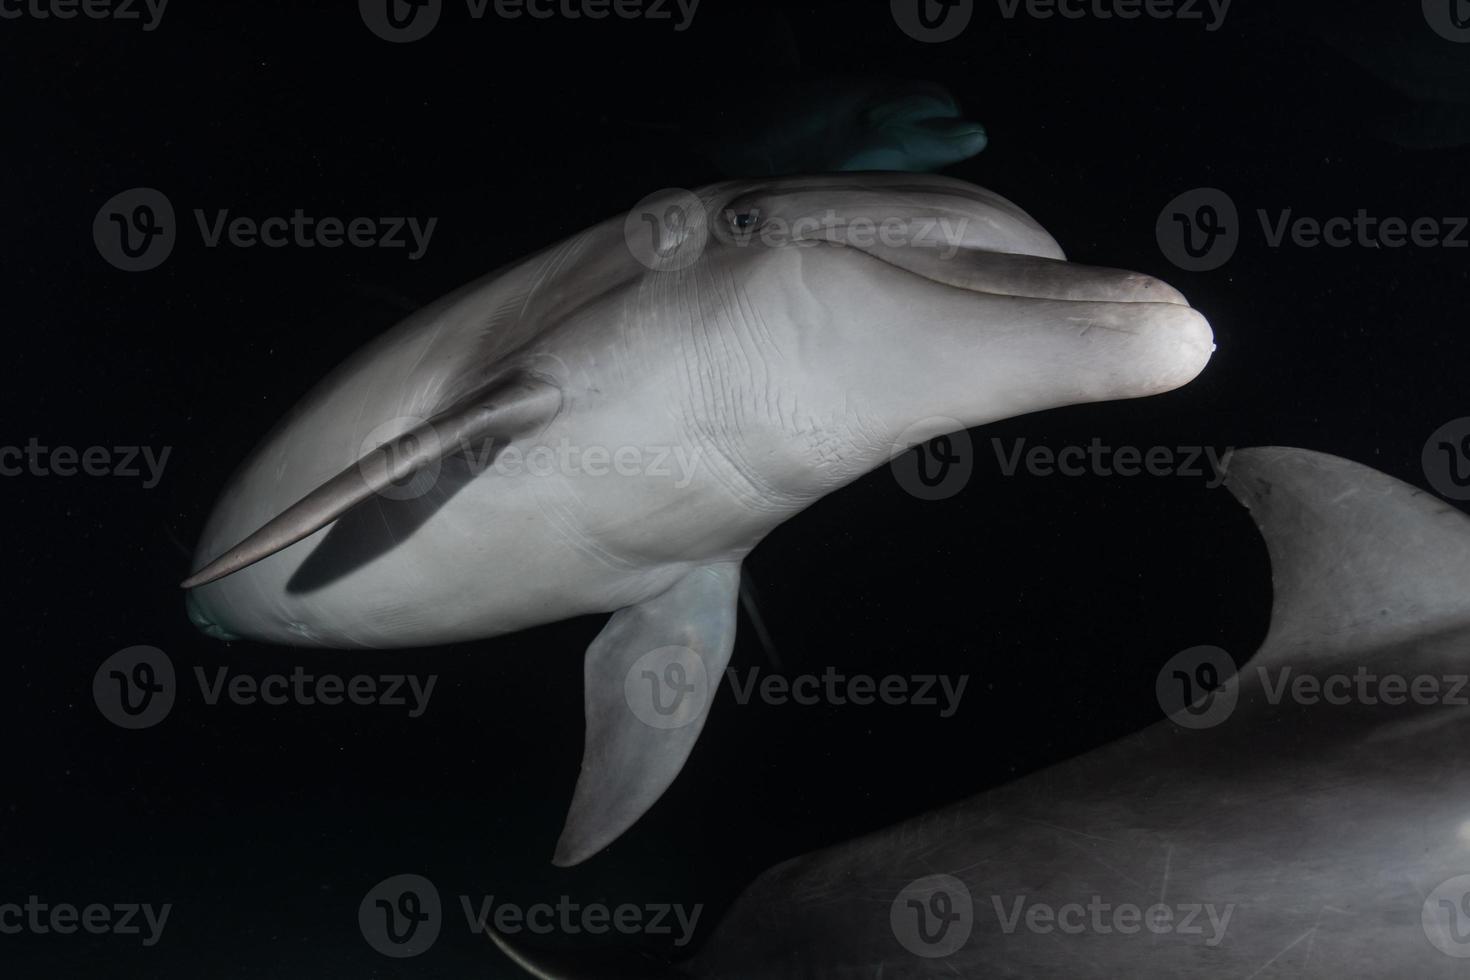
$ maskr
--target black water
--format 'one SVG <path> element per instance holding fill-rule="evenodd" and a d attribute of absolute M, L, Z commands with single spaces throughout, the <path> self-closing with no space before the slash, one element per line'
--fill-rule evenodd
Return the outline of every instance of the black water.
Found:
<path fill-rule="evenodd" d="M 396 46 L 373 36 L 350 4 L 221 1 L 168 8 L 156 30 L 112 20 L 1 19 L 5 187 L 0 253 L 6 309 L 5 446 L 169 448 L 162 478 L 23 474 L 2 479 L 8 629 L 0 701 L 0 902 L 172 904 L 162 936 L 0 934 L 0 974 L 9 977 L 511 977 L 512 968 L 466 927 L 459 900 L 702 903 L 701 935 L 752 876 L 778 860 L 916 815 L 1156 721 L 1155 671 L 1180 649 L 1217 643 L 1243 661 L 1265 633 L 1270 567 L 1247 514 L 1205 477 L 1003 476 L 992 443 L 1158 447 L 1302 446 L 1350 457 L 1425 487 L 1421 450 L 1438 427 L 1468 414 L 1470 231 L 1453 246 L 1272 248 L 1257 215 L 1435 218 L 1447 236 L 1470 210 L 1466 152 L 1450 125 L 1469 48 L 1435 35 L 1413 2 L 1394 14 L 1239 1 L 1216 31 L 1199 21 L 1005 18 L 985 1 L 959 40 L 923 45 L 902 34 L 885 4 L 793 4 L 779 18 L 752 3 L 705 0 L 685 32 L 666 21 L 471 20 L 456 3 L 428 39 Z M 740 93 L 771 99 L 796 80 L 832 74 L 924 79 L 945 83 L 990 131 L 990 148 L 945 172 L 999 191 L 1029 210 L 1078 261 L 1148 271 L 1175 283 L 1212 322 L 1220 350 L 1199 381 L 1162 398 L 1048 412 L 973 431 L 977 474 L 963 493 L 942 502 L 918 501 L 880 470 L 778 529 L 747 563 L 786 672 L 971 676 L 955 716 L 922 707 L 736 705 L 726 689 L 685 772 L 654 810 L 606 853 L 570 872 L 548 864 L 581 756 L 581 655 L 602 619 L 563 622 L 495 641 L 416 651 L 317 653 L 206 638 L 188 623 L 177 585 L 208 510 L 240 456 L 331 366 L 413 308 L 491 269 L 627 208 L 651 190 L 716 180 L 693 135 L 740 131 Z M 287 216 L 297 207 L 320 215 L 438 217 L 430 248 L 415 261 L 402 249 L 204 248 L 191 210 Z M 258 676 L 279 672 L 438 676 L 430 709 L 207 704 L 194 678 L 221 669 Z M 161 189 L 190 224 L 170 258 L 151 272 L 123 273 L 98 254 L 91 223 L 110 196 L 139 185 Z M 358 928 L 358 902 L 382 878 L 411 871 L 433 880 L 445 903 L 444 933 L 425 955 L 397 961 L 373 951 Z M 113 725 L 93 702 L 93 676 L 109 654 L 143 643 L 168 653 L 182 692 L 164 722 L 136 732 Z M 1154 227 L 1170 199 L 1200 186 L 1224 189 L 1240 208 L 1241 246 L 1225 267 L 1196 274 L 1171 265 Z M 1381 47 L 1412 81 L 1396 87 L 1322 39 L 1343 32 Z M 681 953 L 667 936 L 545 936 L 543 945 Z M 733 666 L 772 669 L 745 621 Z"/>

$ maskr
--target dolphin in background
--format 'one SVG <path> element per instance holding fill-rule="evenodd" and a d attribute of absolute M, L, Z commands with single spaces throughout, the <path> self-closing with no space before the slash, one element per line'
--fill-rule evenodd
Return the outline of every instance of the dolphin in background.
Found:
<path fill-rule="evenodd" d="M 727 28 L 749 36 L 740 47 L 741 56 L 762 70 L 707 77 L 706 95 L 693 116 L 608 119 L 613 136 L 633 131 L 657 134 L 661 143 L 690 146 L 722 176 L 741 178 L 851 171 L 934 172 L 974 157 L 989 145 L 987 129 L 967 116 L 948 87 L 936 81 L 836 73 L 803 60 L 799 38 L 785 9 L 742 11 L 742 23 Z M 728 59 L 731 51 L 722 46 L 702 50 L 692 58 Z M 755 18 L 756 29 L 750 30 L 748 15 Z"/>
<path fill-rule="evenodd" d="M 757 176 L 836 171 L 875 171 L 932 172 L 973 157 L 985 149 L 989 138 L 983 125 L 967 118 L 955 97 L 942 85 L 930 82 L 829 77 L 788 84 L 765 100 L 745 96 L 741 110 L 729 113 L 737 122 L 704 141 L 706 152 L 723 174 Z"/>
<path fill-rule="evenodd" d="M 1213 350 L 1210 326 L 1174 289 L 1148 276 L 1069 264 L 1055 241 L 1025 212 L 997 195 L 949 177 L 858 174 L 723 182 L 692 192 L 671 192 L 470 285 L 421 310 L 340 366 L 264 439 L 227 484 L 199 540 L 187 604 L 191 620 L 211 635 L 315 647 L 412 647 L 484 638 L 582 614 L 613 613 L 585 656 L 586 740 L 582 770 L 554 861 L 575 865 L 614 840 L 660 797 L 690 754 L 733 648 L 740 563 L 771 529 L 910 447 L 951 431 L 1058 406 L 1151 395 L 1183 386 L 1203 369 Z"/>
<path fill-rule="evenodd" d="M 1130 737 L 926 816 L 772 867 L 745 890 L 696 956 L 683 967 L 638 974 L 730 980 L 873 977 L 1446 978 L 1463 977 L 1470 952 L 1470 772 L 1462 760 L 1470 723 L 1470 518 L 1437 498 L 1359 464 L 1303 449 L 1241 450 L 1230 460 L 1228 486 L 1249 509 L 1266 540 L 1276 589 L 1270 629 L 1261 649 L 1233 678 L 1221 670 L 1166 720 Z M 561 980 L 592 975 L 491 934 L 516 962 L 536 976 Z M 1165 665 L 1160 688 L 1202 680 L 1202 661 Z"/>

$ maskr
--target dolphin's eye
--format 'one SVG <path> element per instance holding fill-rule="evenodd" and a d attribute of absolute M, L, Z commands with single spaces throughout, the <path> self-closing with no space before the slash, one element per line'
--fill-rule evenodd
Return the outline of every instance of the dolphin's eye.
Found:
<path fill-rule="evenodd" d="M 725 213 L 731 227 L 734 231 L 742 233 L 754 230 L 759 225 L 759 209 L 730 209 Z"/>

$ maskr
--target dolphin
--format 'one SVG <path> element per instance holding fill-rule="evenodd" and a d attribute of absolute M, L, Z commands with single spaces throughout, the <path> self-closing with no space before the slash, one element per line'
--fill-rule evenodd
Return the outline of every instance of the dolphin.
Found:
<path fill-rule="evenodd" d="M 789 83 L 734 116 L 746 122 L 738 128 L 723 126 L 718 137 L 707 140 L 708 154 L 722 173 L 744 176 L 762 176 L 821 171 L 935 171 L 979 154 L 989 144 L 985 126 L 967 118 L 953 94 L 940 84 L 924 81 L 892 81 L 829 77 L 796 84 Z"/>
<path fill-rule="evenodd" d="M 997 977 L 1462 977 L 1470 948 L 1470 772 L 1462 761 L 1470 710 L 1470 518 L 1437 498 L 1360 464 L 1304 449 L 1240 450 L 1230 461 L 1228 486 L 1248 508 L 1266 540 L 1276 589 L 1270 628 L 1261 650 L 1232 677 L 1219 662 L 1220 682 L 1135 736 L 903 824 L 776 865 L 745 889 L 693 960 L 667 975 L 698 978 Z M 568 979 L 585 973 L 494 936 L 533 975 Z M 1201 662 L 1161 672 L 1161 685 L 1195 677 Z"/>
<path fill-rule="evenodd" d="M 411 647 L 480 639 L 584 614 L 613 613 L 585 654 L 585 756 L 554 863 L 580 863 L 616 838 L 658 799 L 688 758 L 734 644 L 740 562 L 773 528 L 911 446 L 952 431 L 1051 407 L 1160 394 L 1193 380 L 1213 352 L 1210 325 L 1176 290 L 1149 276 L 1069 264 L 1054 239 L 1016 205 L 973 185 L 939 176 L 864 173 L 717 183 L 694 192 L 674 190 L 440 299 L 367 346 L 321 383 L 270 433 L 230 480 L 202 531 L 186 604 L 192 621 L 208 634 L 312 647 Z"/>

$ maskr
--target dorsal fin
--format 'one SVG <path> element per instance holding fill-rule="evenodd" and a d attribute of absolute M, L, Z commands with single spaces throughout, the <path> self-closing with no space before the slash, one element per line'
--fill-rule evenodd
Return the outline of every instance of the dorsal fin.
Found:
<path fill-rule="evenodd" d="M 1250 511 L 1267 544 L 1273 571 L 1275 597 L 1269 634 L 1255 663 L 1286 662 L 1303 656 L 1344 658 L 1412 637 L 1430 635 L 1470 625 L 1470 517 L 1432 495 L 1361 464 L 1313 451 L 1273 447 L 1238 451 L 1227 460 L 1227 486 Z"/>
<path fill-rule="evenodd" d="M 555 385 L 534 376 L 519 374 L 495 381 L 364 456 L 180 583 L 187 589 L 213 582 L 259 561 L 307 537 L 382 490 L 442 458 L 488 438 L 507 440 L 544 427 L 561 409 L 561 392 Z"/>

